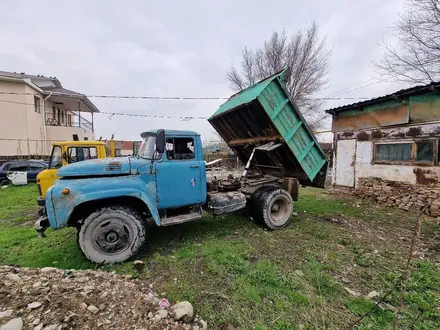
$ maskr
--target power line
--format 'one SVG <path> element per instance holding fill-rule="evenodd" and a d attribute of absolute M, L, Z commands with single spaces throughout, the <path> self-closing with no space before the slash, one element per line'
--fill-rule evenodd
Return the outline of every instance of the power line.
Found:
<path fill-rule="evenodd" d="M 173 96 L 140 96 L 118 95 L 83 95 L 90 98 L 98 98 L 121 99 L 135 99 L 158 100 L 228 100 L 228 97 L 195 97 Z M 310 98 L 302 98 L 296 100 L 366 100 L 372 97 L 312 97 Z M 34 93 L 10 92 L 0 92 L 0 95 L 28 95 L 37 96 L 40 94 Z"/>
<path fill-rule="evenodd" d="M 132 113 L 110 112 L 95 112 L 94 114 L 110 115 L 109 120 L 114 116 L 119 116 L 142 117 L 148 118 L 167 119 L 179 119 L 183 121 L 194 120 L 192 119 L 201 120 L 205 120 L 209 117 L 195 116 L 176 116 L 158 115 L 140 114 Z M 34 103 L 29 103 L 12 101 L 4 100 L 0 100 L 0 102 L 7 103 L 17 104 L 22 105 L 34 106 Z M 64 108 L 63 106 L 62 110 L 71 111 L 77 113 L 79 109 Z M 50 108 L 49 106 L 44 106 L 45 109 Z"/>
<path fill-rule="evenodd" d="M 354 88 L 352 88 L 346 91 L 335 95 L 335 96 L 342 95 L 346 93 L 361 89 L 378 83 L 382 81 L 381 80 L 377 80 L 379 81 L 372 82 L 368 84 Z"/>
<path fill-rule="evenodd" d="M 374 83 L 381 81 L 379 78 L 372 78 L 367 80 L 366 80 L 356 84 L 339 90 L 335 92 L 328 96 L 331 97 L 338 96 L 350 91 L 354 88 L 365 84 L 371 81 L 376 81 L 376 80 L 378 81 Z M 366 85 L 361 87 L 361 88 L 369 86 L 369 84 Z"/>

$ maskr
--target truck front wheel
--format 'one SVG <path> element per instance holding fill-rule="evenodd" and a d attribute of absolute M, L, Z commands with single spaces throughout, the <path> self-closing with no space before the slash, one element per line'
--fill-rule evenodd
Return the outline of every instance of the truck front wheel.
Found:
<path fill-rule="evenodd" d="M 283 189 L 277 189 L 273 190 L 269 190 L 264 192 L 259 196 L 260 202 L 259 208 L 260 216 L 264 223 L 268 228 L 273 230 L 282 228 L 288 224 L 292 216 L 293 210 L 293 202 L 292 198 L 288 192 Z"/>
<path fill-rule="evenodd" d="M 103 208 L 89 215 L 78 230 L 78 244 L 84 255 L 92 262 L 106 264 L 122 262 L 136 254 L 143 245 L 145 241 L 145 229 L 143 220 L 140 214 L 131 208 L 125 207 L 113 207 Z"/>

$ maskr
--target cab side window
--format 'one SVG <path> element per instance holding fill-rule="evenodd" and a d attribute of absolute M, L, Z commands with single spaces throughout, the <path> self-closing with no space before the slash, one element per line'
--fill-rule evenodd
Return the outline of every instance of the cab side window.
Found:
<path fill-rule="evenodd" d="M 97 159 L 97 151 L 95 147 L 90 148 L 78 147 L 70 147 L 72 148 L 68 148 L 68 163 L 74 163 L 80 161 L 92 159 Z"/>
<path fill-rule="evenodd" d="M 195 159 L 194 146 L 194 139 L 190 138 L 168 138 L 166 141 L 166 152 L 168 160 L 188 160 Z"/>

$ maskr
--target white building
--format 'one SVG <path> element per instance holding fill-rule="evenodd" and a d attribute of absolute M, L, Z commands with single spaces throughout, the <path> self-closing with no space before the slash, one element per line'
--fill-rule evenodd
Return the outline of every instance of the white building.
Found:
<path fill-rule="evenodd" d="M 94 133 L 93 114 L 99 111 L 93 103 L 83 94 L 63 88 L 59 80 L 54 77 L 47 77 L 22 73 L 0 71 L 0 158 L 33 155 L 49 155 L 51 148 L 51 142 L 72 140 L 76 137 L 81 140 L 94 139 Z M 83 113 L 89 113 L 90 121 L 83 117 Z"/>

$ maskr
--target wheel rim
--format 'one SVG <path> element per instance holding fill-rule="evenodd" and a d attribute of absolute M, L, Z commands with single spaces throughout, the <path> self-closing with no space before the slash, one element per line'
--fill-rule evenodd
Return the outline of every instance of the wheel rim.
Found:
<path fill-rule="evenodd" d="M 111 219 L 107 219 L 94 225 L 91 229 L 91 234 L 90 239 L 94 248 L 102 254 L 111 255 L 120 253 L 130 248 L 137 233 L 136 229 L 130 223 L 118 218 L 113 218 Z"/>
<path fill-rule="evenodd" d="M 285 222 L 289 217 L 289 204 L 286 200 L 282 198 L 278 198 L 271 203 L 270 208 L 270 217 L 272 221 L 278 224 L 281 224 Z"/>

